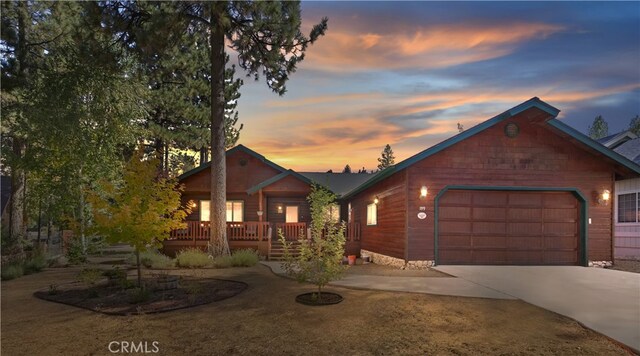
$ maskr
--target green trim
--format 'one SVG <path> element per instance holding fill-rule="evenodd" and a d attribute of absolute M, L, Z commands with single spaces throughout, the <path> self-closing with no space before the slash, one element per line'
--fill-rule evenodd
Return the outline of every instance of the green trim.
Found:
<path fill-rule="evenodd" d="M 292 170 L 288 170 L 284 172 L 270 178 L 250 188 L 246 191 L 248 195 L 254 194 L 260 190 L 285 178 L 288 176 L 292 176 L 304 182 L 304 183 L 311 184 L 312 182 L 307 178 Z"/>
<path fill-rule="evenodd" d="M 269 166 L 281 172 L 288 171 L 284 167 L 280 166 L 273 162 L 267 159 L 263 156 L 241 144 L 230 149 L 225 152 L 225 156 L 229 156 L 237 151 L 242 151 L 250 155 L 264 163 Z M 178 177 L 179 182 L 180 181 L 193 175 L 210 168 L 211 164 L 212 163 L 208 162 L 202 165 L 184 173 Z"/>
<path fill-rule="evenodd" d="M 549 191 L 562 192 L 569 192 L 573 194 L 580 203 L 580 221 L 579 228 L 581 247 L 579 251 L 579 263 L 583 266 L 588 267 L 588 207 L 587 200 L 580 190 L 577 188 L 539 187 L 498 186 L 476 186 L 454 185 L 447 185 L 438 193 L 434 199 L 434 261 L 437 266 L 439 263 L 438 249 L 439 247 L 438 242 L 439 238 L 438 234 L 439 222 L 439 200 L 447 191 L 452 190 L 494 191 L 538 191 L 545 192 Z"/>
<path fill-rule="evenodd" d="M 556 119 L 550 119 L 547 123 L 553 127 L 569 135 L 584 144 L 602 154 L 635 173 L 640 174 L 640 166 L 634 162 L 585 135 L 562 122 Z"/>
<path fill-rule="evenodd" d="M 372 186 L 376 183 L 393 174 L 402 170 L 415 163 L 435 154 L 484 130 L 529 109 L 534 107 L 544 111 L 552 117 L 555 117 L 560 111 L 556 108 L 544 102 L 538 98 L 534 97 L 500 114 L 477 125 L 408 158 L 403 161 L 380 172 L 373 177 L 343 196 L 342 199 L 347 199 L 364 190 Z"/>

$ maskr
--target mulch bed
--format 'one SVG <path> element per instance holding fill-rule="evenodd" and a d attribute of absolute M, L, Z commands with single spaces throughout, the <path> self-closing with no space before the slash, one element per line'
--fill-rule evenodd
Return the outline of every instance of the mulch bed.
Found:
<path fill-rule="evenodd" d="M 90 288 L 85 284 L 79 282 L 75 282 L 56 286 L 54 290 L 49 289 L 36 291 L 33 296 L 41 299 L 74 306 L 110 315 L 124 315 L 157 313 L 197 306 L 223 300 L 235 296 L 247 288 L 247 283 L 229 280 L 184 278 L 180 280 L 178 289 L 162 291 L 155 291 L 150 288 L 148 297 L 145 301 L 136 303 L 134 295 L 137 289 L 124 289 L 120 286 L 111 284 L 105 281 Z M 154 280 L 143 280 L 143 283 L 153 284 Z"/>
<path fill-rule="evenodd" d="M 329 292 L 321 292 L 319 298 L 317 292 L 307 293 L 301 294 L 296 297 L 296 302 L 307 305 L 314 306 L 331 305 L 339 303 L 343 300 L 342 296 L 338 294 Z"/>

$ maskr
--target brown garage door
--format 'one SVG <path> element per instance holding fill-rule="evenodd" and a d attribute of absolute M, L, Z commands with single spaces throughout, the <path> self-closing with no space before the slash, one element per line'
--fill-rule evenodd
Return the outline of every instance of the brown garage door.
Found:
<path fill-rule="evenodd" d="M 485 191 L 452 190 L 445 193 L 439 200 L 438 247 L 439 264 L 535 265 L 578 265 L 579 236 L 578 229 L 578 202 L 570 192 Z"/>

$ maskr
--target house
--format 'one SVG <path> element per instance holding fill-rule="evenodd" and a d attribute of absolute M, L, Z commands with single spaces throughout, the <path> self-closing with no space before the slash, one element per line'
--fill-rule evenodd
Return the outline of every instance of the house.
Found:
<path fill-rule="evenodd" d="M 507 111 L 382 171 L 360 186 L 342 197 L 342 202 L 350 207 L 351 221 L 361 222 L 361 253 L 372 255 L 373 259 L 400 265 L 419 266 L 439 264 L 587 265 L 591 262 L 599 264 L 613 259 L 613 210 L 610 199 L 616 180 L 640 178 L 640 165 L 601 145 L 556 119 L 559 110 L 537 98 L 533 98 Z"/>
<path fill-rule="evenodd" d="M 287 240 L 297 240 L 301 235 L 306 234 L 310 218 L 309 204 L 306 199 L 309 193 L 312 182 L 316 181 L 337 193 L 349 191 L 371 175 L 365 174 L 299 173 L 282 167 L 243 145 L 239 145 L 226 152 L 227 186 L 227 236 L 231 249 L 248 248 L 257 249 L 261 254 L 272 257 L 275 251 L 281 254 L 281 248 L 277 240 L 277 232 L 281 230 Z M 191 208 L 191 214 L 186 218 L 187 228 L 171 232 L 170 239 L 163 242 L 163 250 L 166 254 L 173 255 L 179 250 L 189 247 L 206 248 L 209 238 L 210 164 L 205 164 L 179 176 L 177 181 L 185 187 L 182 196 L 182 204 Z M 359 227 L 356 223 L 347 224 L 347 251 L 351 253 L 359 253 Z M 339 216 L 339 206 L 335 205 L 335 215 Z"/>
<path fill-rule="evenodd" d="M 275 247 L 273 229 L 284 229 L 287 239 L 296 239 L 309 221 L 308 206 L 303 198 L 309 193 L 309 183 L 315 181 L 339 192 L 340 218 L 347 223 L 347 253 L 359 252 L 371 256 L 375 262 L 400 266 L 419 267 L 441 264 L 585 265 L 606 263 L 613 260 L 613 230 L 614 210 L 610 201 L 616 180 L 640 178 L 640 165 L 601 145 L 556 119 L 559 110 L 537 98 L 533 98 L 374 175 L 350 174 L 348 178 L 312 173 L 301 174 L 281 167 L 243 146 L 227 151 L 227 195 L 228 237 L 232 246 L 255 246 L 268 256 Z M 204 246 L 208 237 L 206 216 L 209 176 L 207 165 L 181 175 L 180 182 L 185 184 L 184 201 L 200 201 L 189 218 L 189 228 L 173 235 L 165 244 L 178 244 Z"/>
<path fill-rule="evenodd" d="M 613 198 L 614 216 L 614 257 L 618 259 L 640 259 L 640 178 L 616 180 Z M 604 138 L 597 141 L 637 164 L 640 164 L 640 139 L 633 133 L 629 131 L 624 131 Z"/>

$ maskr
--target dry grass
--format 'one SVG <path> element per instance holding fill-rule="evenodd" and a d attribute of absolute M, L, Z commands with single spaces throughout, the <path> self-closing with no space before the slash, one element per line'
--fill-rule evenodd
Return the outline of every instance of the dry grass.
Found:
<path fill-rule="evenodd" d="M 112 340 L 158 341 L 161 355 L 201 355 L 332 354 L 381 355 L 412 354 L 416 355 L 435 354 L 477 355 L 481 354 L 590 355 L 608 355 L 625 354 L 624 350 L 600 335 L 584 328 L 571 320 L 520 301 L 482 299 L 356 290 L 331 287 L 327 291 L 338 292 L 346 298 L 341 304 L 323 307 L 309 307 L 293 302 L 296 295 L 314 289 L 290 280 L 274 276 L 265 266 L 259 265 L 249 268 L 234 268 L 222 270 L 176 270 L 180 274 L 239 280 L 249 284 L 249 288 L 237 296 L 226 300 L 189 309 L 159 314 L 124 317 L 105 315 L 37 299 L 32 296 L 33 291 L 47 287 L 54 281 L 61 283 L 72 280 L 79 269 L 56 269 L 2 283 L 2 355 L 49 355 L 108 354 L 107 345 Z"/>

